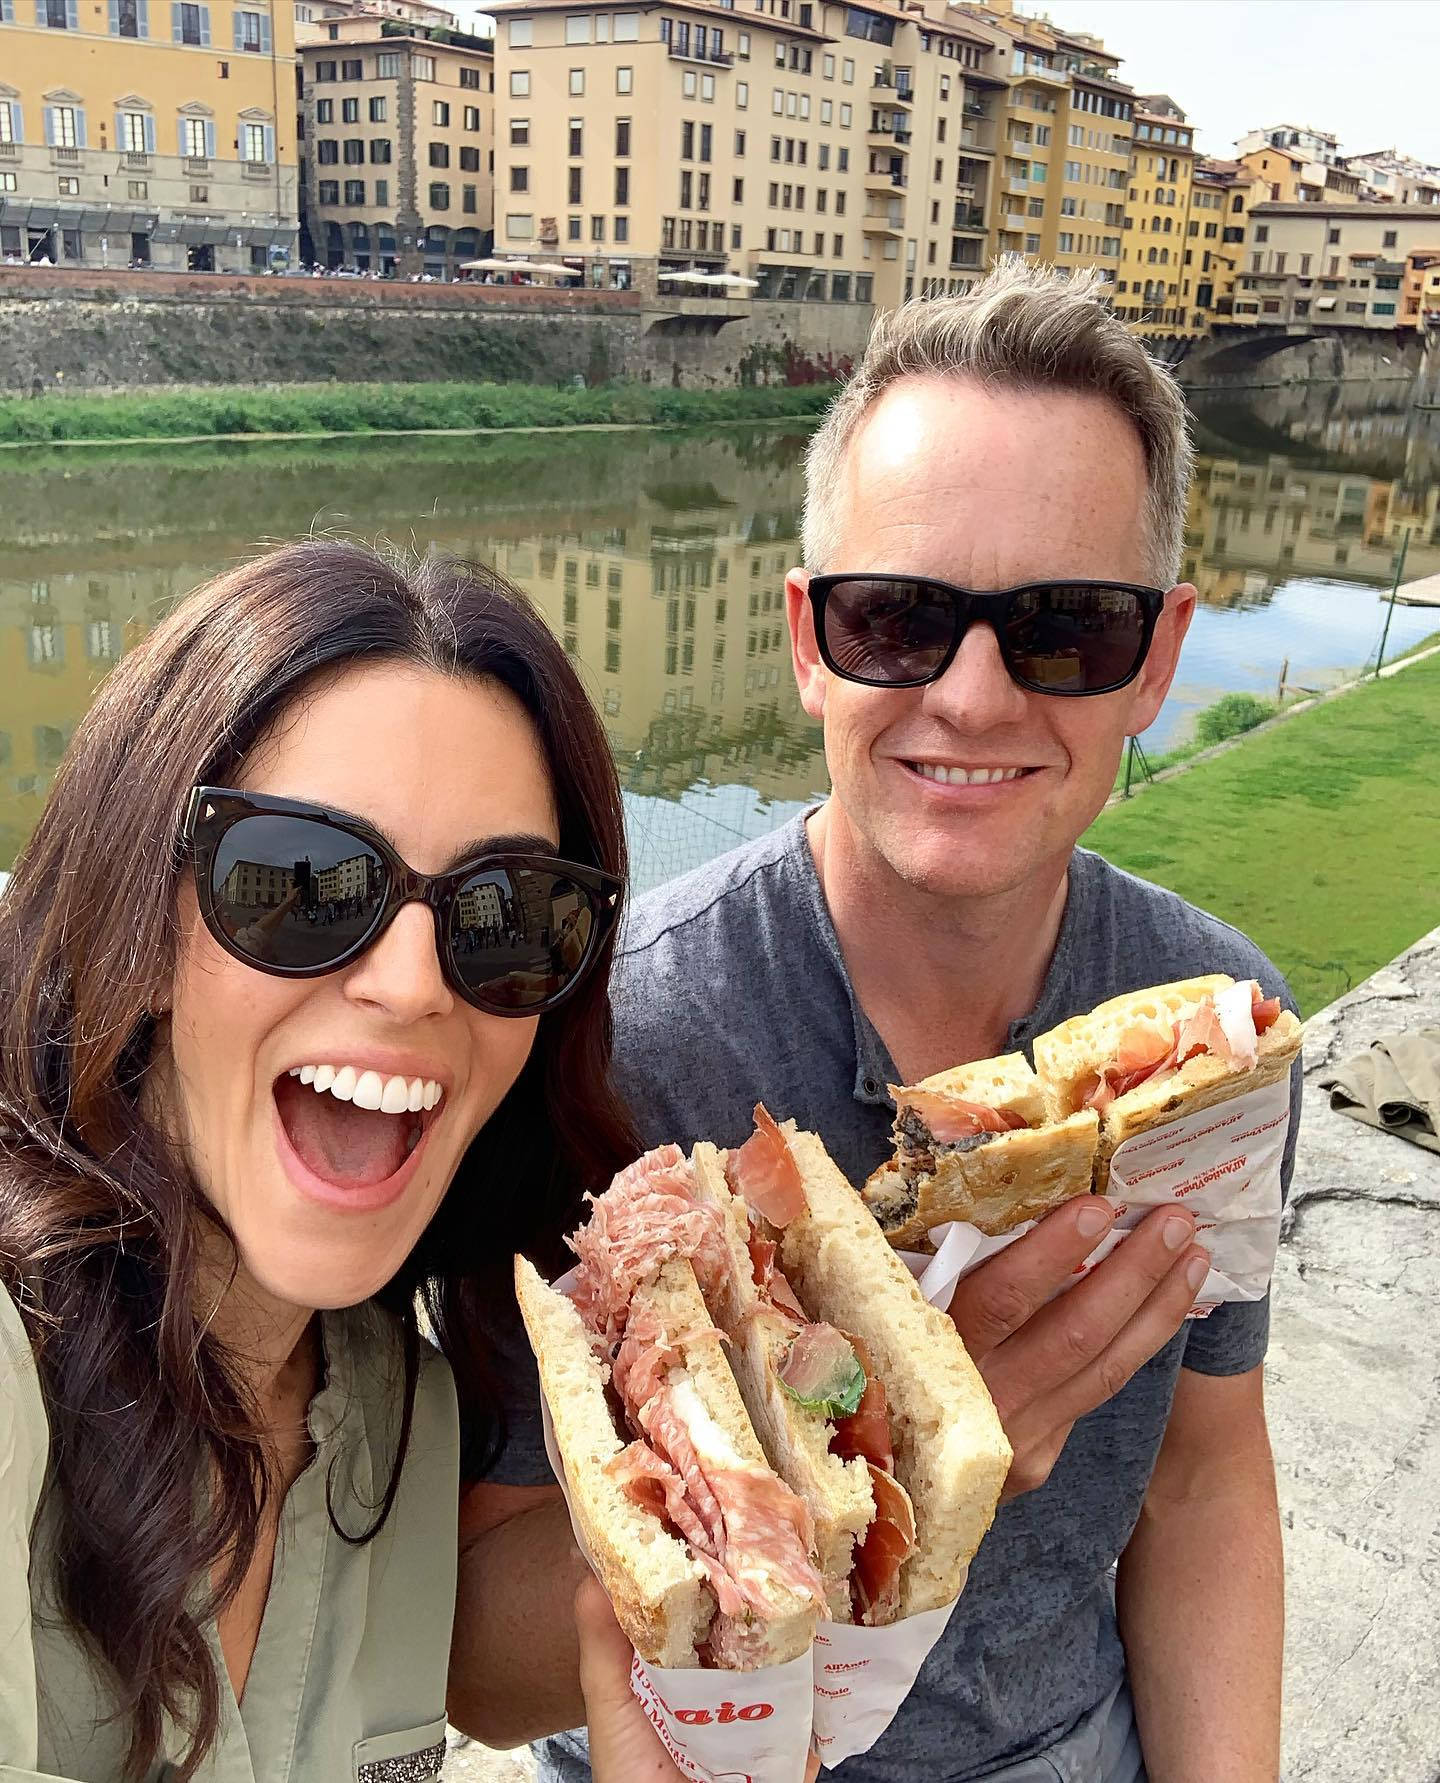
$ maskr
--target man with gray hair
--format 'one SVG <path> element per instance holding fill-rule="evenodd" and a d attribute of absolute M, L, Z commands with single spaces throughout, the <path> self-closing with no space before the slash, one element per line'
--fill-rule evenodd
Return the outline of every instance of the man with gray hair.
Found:
<path fill-rule="evenodd" d="M 963 297 L 912 304 L 879 320 L 862 363 L 807 452 L 804 565 L 786 578 L 793 665 L 806 712 L 822 723 L 832 796 L 801 819 L 641 899 L 626 931 L 616 993 L 617 1067 L 647 1143 L 740 1142 L 755 1100 L 817 1132 L 856 1183 L 891 1153 L 888 1086 L 1009 1050 L 1102 1000 L 1154 983 L 1222 970 L 1290 1000 L 1276 969 L 1237 931 L 1076 846 L 1111 791 L 1125 740 L 1152 723 L 1170 687 L 1196 596 L 1177 580 L 1191 456 L 1179 390 L 1108 311 L 1103 283 L 1009 261 Z M 951 1622 L 890 1729 L 871 1751 L 837 1767 L 842 1779 L 1017 1783 L 1272 1782 L 1278 1771 L 1282 1602 L 1279 1522 L 1261 1392 L 1269 1303 L 1224 1304 L 1205 1321 L 1186 1321 L 1207 1267 L 1189 1212 L 1158 1209 L 1079 1284 L 1060 1294 L 1113 1218 L 1102 1200 L 1066 1204 L 960 1283 L 950 1310 L 996 1401 L 1016 1456 L 1004 1499 Z M 523 1510 L 544 1469 L 520 1440 L 495 1484 L 473 1487 L 463 1519 L 471 1531 L 492 1530 L 500 1507 Z M 541 1777 L 583 1778 L 584 1745 L 568 1734 L 542 1748 Z"/>

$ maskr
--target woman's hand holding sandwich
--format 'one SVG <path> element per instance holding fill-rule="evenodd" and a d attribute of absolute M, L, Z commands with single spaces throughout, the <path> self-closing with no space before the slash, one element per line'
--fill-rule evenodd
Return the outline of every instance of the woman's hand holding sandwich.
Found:
<path fill-rule="evenodd" d="M 1075 1421 L 1113 1397 L 1179 1330 L 1205 1278 L 1208 1256 L 1193 1240 L 1194 1220 L 1182 1207 L 1157 1209 L 1075 1287 L 1059 1292 L 1113 1224 L 1113 1210 L 1099 1197 L 1085 1196 L 1064 1204 L 960 1282 L 948 1310 L 994 1401 L 1015 1456 L 1001 1497 L 1011 1498 L 1045 1484 Z"/>

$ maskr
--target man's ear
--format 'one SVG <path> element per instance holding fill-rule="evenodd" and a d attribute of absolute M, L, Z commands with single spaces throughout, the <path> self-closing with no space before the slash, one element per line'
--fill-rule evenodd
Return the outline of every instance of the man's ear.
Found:
<path fill-rule="evenodd" d="M 1179 584 L 1167 593 L 1144 666 L 1131 689 L 1131 714 L 1126 726 L 1128 733 L 1138 735 L 1154 722 L 1171 687 L 1178 667 L 1182 645 L 1194 615 L 1198 592 L 1192 584 Z"/>
<path fill-rule="evenodd" d="M 792 665 L 803 709 L 812 720 L 820 720 L 823 716 L 828 675 L 820 656 L 816 640 L 812 607 L 808 594 L 809 574 L 798 566 L 788 572 L 785 585 L 787 614 L 792 650 Z"/>

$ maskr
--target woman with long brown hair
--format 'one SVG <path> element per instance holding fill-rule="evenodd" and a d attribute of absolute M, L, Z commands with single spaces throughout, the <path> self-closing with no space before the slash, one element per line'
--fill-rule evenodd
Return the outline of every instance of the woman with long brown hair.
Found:
<path fill-rule="evenodd" d="M 492 576 L 437 558 L 406 567 L 354 546 L 315 541 L 275 552 L 198 590 L 115 668 L 80 726 L 0 907 L 0 1695 L 0 1770 L 86 1779 L 400 1780 L 439 1774 L 456 1561 L 457 1394 L 468 1432 L 500 1434 L 487 1389 L 487 1338 L 516 1248 L 550 1263 L 585 1190 L 598 1190 L 638 1149 L 609 1086 L 608 968 L 626 870 L 620 797 L 602 728 L 562 650 L 526 601 Z"/>

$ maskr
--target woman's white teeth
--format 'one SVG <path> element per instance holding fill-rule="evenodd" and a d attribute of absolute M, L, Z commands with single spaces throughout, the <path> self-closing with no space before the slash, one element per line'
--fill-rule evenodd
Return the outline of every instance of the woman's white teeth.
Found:
<path fill-rule="evenodd" d="M 321 1092 L 327 1091 L 339 1099 L 352 1102 L 360 1108 L 394 1114 L 432 1110 L 443 1096 L 442 1086 L 435 1080 L 417 1078 L 409 1080 L 401 1076 L 383 1077 L 374 1070 L 357 1071 L 354 1067 L 308 1064 L 290 1069 L 289 1075 Z"/>
<path fill-rule="evenodd" d="M 916 768 L 921 776 L 939 783 L 960 785 L 993 783 L 1012 780 L 1020 776 L 1025 770 L 1019 767 L 988 769 L 984 768 L 970 769 L 923 763 L 916 763 Z"/>

